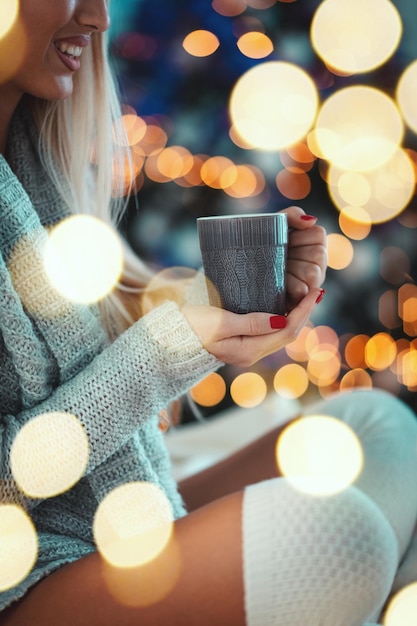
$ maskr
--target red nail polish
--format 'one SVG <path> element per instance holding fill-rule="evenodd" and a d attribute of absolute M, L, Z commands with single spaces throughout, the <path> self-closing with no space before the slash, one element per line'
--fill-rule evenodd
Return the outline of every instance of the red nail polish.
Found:
<path fill-rule="evenodd" d="M 315 220 L 315 222 L 318 218 L 314 216 L 310 215 L 303 215 L 299 218 L 302 220 L 306 221 L 310 221 Z"/>
<path fill-rule="evenodd" d="M 286 325 L 287 321 L 285 316 L 277 315 L 270 317 L 270 325 L 272 329 L 282 329 L 286 327 Z"/>
<path fill-rule="evenodd" d="M 326 290 L 322 288 L 315 302 L 317 305 L 322 300 L 326 292 Z"/>

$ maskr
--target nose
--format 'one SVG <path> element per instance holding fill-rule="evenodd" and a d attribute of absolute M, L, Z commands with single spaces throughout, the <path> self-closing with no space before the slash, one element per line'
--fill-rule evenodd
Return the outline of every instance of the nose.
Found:
<path fill-rule="evenodd" d="M 110 25 L 110 19 L 107 0 L 78 0 L 78 8 L 76 18 L 79 23 L 93 31 L 99 32 L 103 32 L 109 29 Z"/>

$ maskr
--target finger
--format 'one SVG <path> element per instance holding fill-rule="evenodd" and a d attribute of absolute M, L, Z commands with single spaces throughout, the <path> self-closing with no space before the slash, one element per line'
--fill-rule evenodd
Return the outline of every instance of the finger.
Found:
<path fill-rule="evenodd" d="M 304 325 L 305 325 L 318 304 L 321 300 L 324 294 L 324 290 L 320 288 L 313 288 L 308 294 L 304 296 L 300 302 L 287 316 L 287 324 L 282 334 L 288 344 L 295 339 Z"/>
<path fill-rule="evenodd" d="M 327 236 L 325 229 L 323 227 L 316 224 L 312 224 L 306 229 L 299 229 L 295 228 L 290 231 L 289 236 L 289 241 L 290 247 L 301 247 L 313 245 L 317 245 L 326 246 Z"/>
<path fill-rule="evenodd" d="M 299 288 L 297 283 L 303 283 L 308 287 L 308 291 L 313 288 L 321 286 L 325 278 L 326 272 L 326 265 L 325 263 L 300 260 L 293 260 L 288 263 L 286 275 L 287 287 L 287 293 L 292 293 Z"/>
<path fill-rule="evenodd" d="M 295 206 L 289 206 L 280 213 L 286 213 L 287 217 L 288 225 L 290 229 L 299 229 L 303 230 L 308 229 L 315 225 L 317 221 L 317 217 L 307 214 L 301 207 Z"/>
<path fill-rule="evenodd" d="M 226 362 L 246 367 L 252 365 L 261 359 L 280 350 L 297 338 L 301 330 L 307 323 L 318 302 L 323 295 L 322 290 L 318 289 L 311 291 L 287 317 L 287 323 L 286 328 L 278 331 L 276 330 L 266 329 L 265 333 L 261 335 L 251 336 L 247 334 L 240 338 L 240 342 L 235 344 L 235 349 L 231 357 L 228 355 L 222 360 L 230 359 Z M 248 314 L 248 316 L 257 315 L 262 314 Z M 241 321 L 245 324 L 245 319 Z M 251 325 L 250 320 L 246 320 Z"/>
<path fill-rule="evenodd" d="M 271 317 L 277 317 L 267 313 L 257 312 L 240 315 L 231 313 L 229 317 L 223 317 L 222 332 L 225 337 L 238 335 L 242 337 L 252 337 L 259 338 L 260 336 L 271 335 L 278 333 L 288 336 L 291 332 L 304 318 L 308 317 L 315 306 L 316 299 L 321 295 L 321 289 L 313 289 L 286 318 L 286 326 L 282 329 L 273 328 L 271 324 Z"/>
<path fill-rule="evenodd" d="M 286 308 L 287 312 L 292 311 L 309 292 L 309 288 L 307 283 L 291 275 L 287 275 L 286 303 Z"/>

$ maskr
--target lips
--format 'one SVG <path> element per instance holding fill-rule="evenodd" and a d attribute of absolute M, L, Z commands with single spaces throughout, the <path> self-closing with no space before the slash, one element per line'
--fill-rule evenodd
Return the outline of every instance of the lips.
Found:
<path fill-rule="evenodd" d="M 71 72 L 79 71 L 81 64 L 80 58 L 83 50 L 89 44 L 90 38 L 87 36 L 77 36 L 75 37 L 70 37 L 63 39 L 56 40 L 54 43 L 55 49 L 58 56 L 62 62 Z"/>

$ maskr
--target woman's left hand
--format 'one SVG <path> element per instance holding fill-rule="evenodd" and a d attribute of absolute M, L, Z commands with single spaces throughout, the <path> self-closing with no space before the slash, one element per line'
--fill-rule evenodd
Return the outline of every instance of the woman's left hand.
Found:
<path fill-rule="evenodd" d="M 324 229 L 316 224 L 317 218 L 307 215 L 300 207 L 292 206 L 282 211 L 287 214 L 289 233 L 287 268 L 287 308 L 290 312 L 304 297 L 310 291 L 321 286 L 325 278 L 327 263 L 326 233 Z"/>

